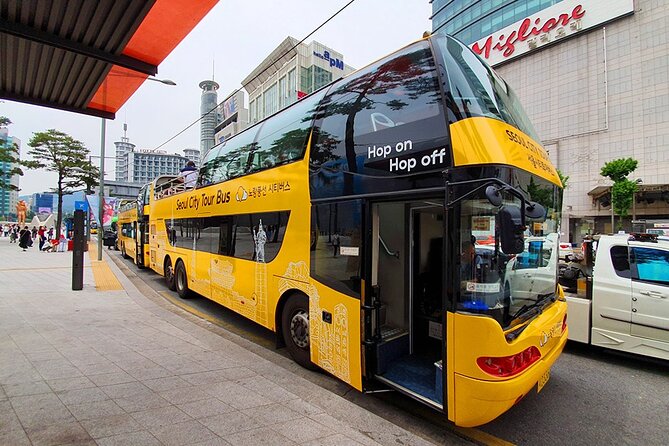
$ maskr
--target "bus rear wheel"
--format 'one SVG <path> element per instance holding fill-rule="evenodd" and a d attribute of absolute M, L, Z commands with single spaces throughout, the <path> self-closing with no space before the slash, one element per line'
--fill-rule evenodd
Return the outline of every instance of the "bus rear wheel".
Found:
<path fill-rule="evenodd" d="M 165 282 L 168 289 L 172 291 L 176 290 L 175 272 L 170 259 L 166 259 L 165 263 L 164 272 Z"/>
<path fill-rule="evenodd" d="M 310 360 L 309 316 L 309 305 L 308 298 L 304 295 L 298 294 L 289 297 L 283 309 L 282 316 L 282 335 L 287 348 L 293 360 L 303 367 L 312 370 L 316 370 L 317 366 Z"/>
<path fill-rule="evenodd" d="M 174 280 L 177 292 L 180 298 L 185 299 L 190 298 L 191 292 L 188 287 L 188 283 L 186 271 L 184 264 L 180 261 L 177 261 L 174 272 Z"/>

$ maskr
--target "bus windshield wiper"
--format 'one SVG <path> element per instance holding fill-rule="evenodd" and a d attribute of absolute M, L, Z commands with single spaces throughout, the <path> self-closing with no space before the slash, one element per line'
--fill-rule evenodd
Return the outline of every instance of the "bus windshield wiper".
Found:
<path fill-rule="evenodd" d="M 549 298 L 552 303 L 556 300 L 555 293 L 550 293 L 542 296 L 540 294 L 536 302 L 524 305 L 512 316 L 511 320 L 514 320 L 518 318 L 522 315 L 527 312 L 526 319 L 542 312 L 545 301 Z"/>

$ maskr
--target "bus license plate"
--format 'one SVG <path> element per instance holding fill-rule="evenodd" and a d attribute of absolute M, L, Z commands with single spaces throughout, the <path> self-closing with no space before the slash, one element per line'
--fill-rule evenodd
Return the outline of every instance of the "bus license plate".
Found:
<path fill-rule="evenodd" d="M 539 393 L 548 381 L 550 377 L 550 369 L 548 369 L 540 378 L 538 382 L 537 391 Z"/>

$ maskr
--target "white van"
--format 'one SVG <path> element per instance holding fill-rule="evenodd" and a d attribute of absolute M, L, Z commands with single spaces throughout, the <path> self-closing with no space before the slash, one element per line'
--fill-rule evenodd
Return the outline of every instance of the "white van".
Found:
<path fill-rule="evenodd" d="M 669 242 L 647 234 L 638 235 L 620 234 L 600 237 L 595 250 L 591 297 L 567 296 L 568 308 L 569 339 L 603 347 L 669 360 Z"/>

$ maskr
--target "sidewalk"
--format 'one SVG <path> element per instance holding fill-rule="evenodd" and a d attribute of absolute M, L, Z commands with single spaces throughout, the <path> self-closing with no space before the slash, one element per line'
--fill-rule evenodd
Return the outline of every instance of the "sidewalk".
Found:
<path fill-rule="evenodd" d="M 24 252 L 4 238 L 0 240 L 0 445 L 56 445 L 60 444 L 111 445 L 307 445 L 427 445 L 431 443 L 314 384 L 197 324 L 142 295 L 112 261 L 91 262 L 86 252 L 83 291 L 71 291 L 71 253 L 41 253 L 33 248 Z M 93 267 L 108 267 L 123 288 L 104 292 L 106 287 L 96 288 Z"/>

